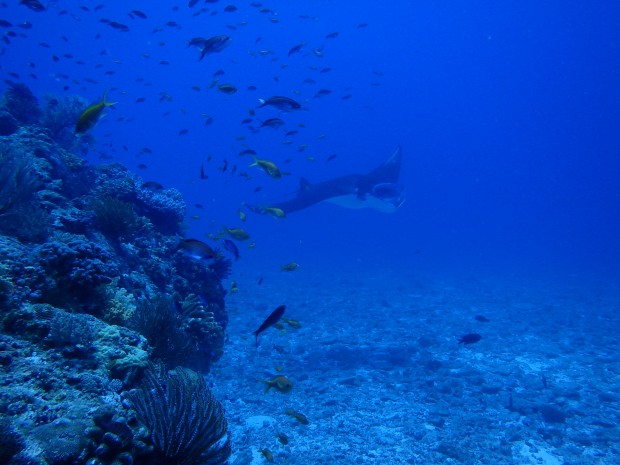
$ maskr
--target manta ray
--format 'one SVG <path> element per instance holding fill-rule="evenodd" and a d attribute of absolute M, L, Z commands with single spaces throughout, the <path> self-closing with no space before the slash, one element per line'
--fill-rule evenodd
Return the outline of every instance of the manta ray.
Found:
<path fill-rule="evenodd" d="M 300 181 L 300 187 L 293 199 L 274 204 L 267 207 L 249 207 L 254 211 L 264 214 L 265 208 L 272 209 L 278 209 L 287 214 L 307 208 L 320 202 L 330 202 L 344 207 L 353 209 L 368 208 L 390 213 L 396 211 L 405 201 L 404 189 L 398 182 L 400 171 L 402 156 L 401 148 L 399 146 L 392 155 L 382 164 L 367 174 L 363 175 L 357 174 L 347 175 L 317 183 L 311 183 L 302 177 Z"/>

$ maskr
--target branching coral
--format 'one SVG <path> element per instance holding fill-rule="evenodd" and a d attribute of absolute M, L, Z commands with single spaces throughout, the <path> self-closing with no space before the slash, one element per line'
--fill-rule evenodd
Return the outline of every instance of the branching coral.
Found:
<path fill-rule="evenodd" d="M 177 367 L 174 371 L 159 377 L 152 368 L 145 371 L 142 387 L 129 392 L 129 398 L 137 415 L 138 420 L 150 430 L 150 438 L 155 448 L 152 464 L 174 463 L 180 465 L 225 465 L 231 453 L 231 446 L 227 431 L 227 423 L 222 406 L 215 398 L 207 386 L 203 377 L 197 373 L 185 368 Z"/>

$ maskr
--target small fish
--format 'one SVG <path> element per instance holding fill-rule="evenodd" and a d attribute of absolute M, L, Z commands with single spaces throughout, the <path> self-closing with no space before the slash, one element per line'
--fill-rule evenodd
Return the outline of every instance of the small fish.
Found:
<path fill-rule="evenodd" d="M 139 10 L 132 10 L 130 13 L 131 16 L 132 14 L 142 19 L 147 19 L 147 15 L 143 12 Z"/>
<path fill-rule="evenodd" d="M 267 99 L 259 99 L 260 106 L 257 108 L 261 108 L 267 106 L 272 106 L 280 110 L 285 111 L 292 111 L 301 109 L 301 104 L 294 100 L 290 98 L 281 96 L 274 96 Z"/>
<path fill-rule="evenodd" d="M 277 166 L 273 162 L 266 160 L 261 160 L 254 156 L 254 163 L 248 166 L 258 166 L 266 173 L 271 177 L 275 179 L 280 179 L 282 176 L 282 174 Z"/>
<path fill-rule="evenodd" d="M 45 7 L 40 1 L 36 0 L 20 0 L 20 4 L 25 6 L 32 10 L 37 12 L 44 11 Z"/>
<path fill-rule="evenodd" d="M 235 293 L 239 291 L 239 289 L 237 285 L 237 282 L 233 280 L 231 283 L 230 292 L 234 294 Z"/>
<path fill-rule="evenodd" d="M 283 321 L 291 327 L 296 329 L 300 329 L 302 327 L 301 323 L 297 320 L 286 318 L 284 318 Z"/>
<path fill-rule="evenodd" d="M 224 226 L 223 228 L 223 232 L 231 237 L 236 240 L 240 241 L 244 241 L 250 238 L 250 235 L 244 230 L 240 228 L 228 228 Z"/>
<path fill-rule="evenodd" d="M 274 462 L 273 453 L 268 449 L 258 449 L 258 453 L 259 451 L 263 456 L 267 462 Z"/>
<path fill-rule="evenodd" d="M 458 343 L 466 345 L 476 343 L 481 340 L 481 335 L 476 333 L 470 333 L 465 335 L 458 339 Z"/>
<path fill-rule="evenodd" d="M 485 322 L 490 322 L 490 319 L 482 315 L 476 315 L 475 318 L 477 321 L 487 323 Z"/>
<path fill-rule="evenodd" d="M 276 433 L 276 437 L 281 444 L 284 445 L 288 445 L 289 443 L 289 439 L 287 435 L 283 433 Z"/>
<path fill-rule="evenodd" d="M 291 272 L 297 270 L 299 266 L 299 264 L 295 262 L 290 262 L 290 263 L 283 265 L 280 267 L 282 271 L 289 272 Z"/>
<path fill-rule="evenodd" d="M 328 95 L 332 93 L 332 91 L 328 89 L 320 89 L 315 95 L 314 97 L 317 98 Z"/>
<path fill-rule="evenodd" d="M 115 21 L 108 21 L 107 24 L 113 28 L 119 30 L 123 32 L 127 32 L 131 29 L 126 25 Z"/>
<path fill-rule="evenodd" d="M 208 179 L 208 175 L 206 175 L 203 164 L 201 164 L 200 169 L 200 178 L 201 180 L 205 180 Z"/>
<path fill-rule="evenodd" d="M 224 93 L 229 95 L 233 94 L 237 92 L 237 88 L 231 84 L 222 84 L 218 86 L 218 90 L 219 90 Z"/>
<path fill-rule="evenodd" d="M 264 331 L 278 322 L 284 313 L 286 308 L 286 305 L 281 305 L 274 310 L 264 321 L 257 330 L 253 333 L 256 339 L 256 345 L 258 348 L 258 335 Z M 277 379 L 277 377 L 273 379 Z"/>
<path fill-rule="evenodd" d="M 178 245 L 178 249 L 188 256 L 195 259 L 200 260 L 207 260 L 212 259 L 216 257 L 216 253 L 210 246 L 203 242 L 199 240 L 195 239 L 182 239 Z"/>
<path fill-rule="evenodd" d="M 228 251 L 234 256 L 236 262 L 240 257 L 240 256 L 238 248 L 234 242 L 228 239 L 225 239 L 221 242 L 223 242 L 224 248 Z"/>
<path fill-rule="evenodd" d="M 300 51 L 305 44 L 305 42 L 302 42 L 292 47 L 288 52 L 288 56 L 291 56 L 292 54 L 300 52 Z"/>
<path fill-rule="evenodd" d="M 285 212 L 281 209 L 276 207 L 265 207 L 264 209 L 263 207 L 263 212 L 272 216 L 276 218 L 285 218 L 286 216 Z"/>
<path fill-rule="evenodd" d="M 92 105 L 87 108 L 80 116 L 77 123 L 75 128 L 75 132 L 79 134 L 84 133 L 93 127 L 96 123 L 100 117 L 105 107 L 114 105 L 118 102 L 107 102 L 106 99 L 107 91 L 105 91 L 102 98 L 101 102 Z"/>
<path fill-rule="evenodd" d="M 164 186 L 161 184 L 155 181 L 147 181 L 142 184 L 142 189 L 149 190 L 153 192 L 158 192 L 163 190 Z"/>
<path fill-rule="evenodd" d="M 261 126 L 260 124 L 259 128 L 265 127 L 268 127 L 276 129 L 284 125 L 285 123 L 282 119 L 278 118 L 271 118 L 261 122 Z"/>
<path fill-rule="evenodd" d="M 284 413 L 289 416 L 290 416 L 296 420 L 301 424 L 304 425 L 308 425 L 309 421 L 305 415 L 293 409 L 289 408 L 287 408 Z"/>
<path fill-rule="evenodd" d="M 262 382 L 266 384 L 265 395 L 271 388 L 275 388 L 278 392 L 285 393 L 289 393 L 293 388 L 293 383 L 286 377 L 282 375 L 278 375 L 270 380 L 263 380 Z"/>

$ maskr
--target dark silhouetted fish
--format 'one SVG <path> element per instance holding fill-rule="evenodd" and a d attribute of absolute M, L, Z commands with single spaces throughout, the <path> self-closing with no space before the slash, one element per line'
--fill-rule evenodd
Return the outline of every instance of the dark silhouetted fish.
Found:
<path fill-rule="evenodd" d="M 476 333 L 469 333 L 459 338 L 458 343 L 466 345 L 476 343 L 481 340 L 481 335 Z"/>
<path fill-rule="evenodd" d="M 212 259 L 216 257 L 216 253 L 210 246 L 203 242 L 199 240 L 193 239 L 182 239 L 178 245 L 178 249 L 190 257 L 199 260 L 207 260 Z"/>
<path fill-rule="evenodd" d="M 159 192 L 163 190 L 164 190 L 164 186 L 161 184 L 155 181 L 147 181 L 142 184 L 142 189 L 149 190 L 153 192 Z"/>
<path fill-rule="evenodd" d="M 301 108 L 301 104 L 294 100 L 290 98 L 281 96 L 274 96 L 267 99 L 259 99 L 260 104 L 259 107 L 260 108 L 267 106 L 272 106 L 280 110 L 285 111 L 290 111 L 297 110 Z"/>
<path fill-rule="evenodd" d="M 256 339 L 256 345 L 258 348 L 258 335 L 264 331 L 278 322 L 283 315 L 285 311 L 285 305 L 281 305 L 272 312 L 267 318 L 253 334 L 255 335 Z"/>
<path fill-rule="evenodd" d="M 34 11 L 40 12 L 45 10 L 45 7 L 40 1 L 36 0 L 20 0 L 20 4 L 25 6 Z"/>
<path fill-rule="evenodd" d="M 476 315 L 475 318 L 477 321 L 482 322 L 490 322 L 490 320 L 486 317 L 482 315 Z"/>

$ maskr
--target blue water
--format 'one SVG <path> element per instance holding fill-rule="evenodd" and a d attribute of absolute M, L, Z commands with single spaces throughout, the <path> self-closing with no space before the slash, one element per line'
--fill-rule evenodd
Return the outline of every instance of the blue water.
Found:
<path fill-rule="evenodd" d="M 224 12 L 227 2 L 202 3 L 191 9 L 184 3 L 141 1 L 100 3 L 49 2 L 45 12 L 35 12 L 16 2 L 3 2 L 0 17 L 13 24 L 0 46 L 1 79 L 27 83 L 37 97 L 78 95 L 94 103 L 108 90 L 108 100 L 117 102 L 90 132 L 96 141 L 83 156 L 93 164 L 120 162 L 147 179 L 181 190 L 188 205 L 186 235 L 210 242 L 223 226 L 244 228 L 252 238 L 240 245 L 242 258 L 234 265 L 233 276 L 244 293 L 257 293 L 260 309 L 253 309 L 249 328 L 230 328 L 241 335 L 283 300 L 318 306 L 315 286 L 332 284 L 329 303 L 337 306 L 367 287 L 391 289 L 383 299 L 401 311 L 411 295 L 425 294 L 416 283 L 412 290 L 406 280 L 433 277 L 434 295 L 468 282 L 464 297 L 446 299 L 455 308 L 464 300 L 468 317 L 477 312 L 473 283 L 503 283 L 512 297 L 531 283 L 549 283 L 560 291 L 540 299 L 548 309 L 556 297 L 577 288 L 582 297 L 606 295 L 605 305 L 569 303 L 571 315 L 617 313 L 620 271 L 620 4 L 609 2 L 558 2 L 424 1 L 408 2 L 332 1 L 294 2 L 273 0 L 254 7 L 247 1 L 235 3 L 238 11 Z M 399 145 L 404 155 L 400 183 L 405 186 L 407 201 L 393 214 L 319 204 L 280 219 L 248 213 L 245 223 L 238 216 L 243 203 L 269 205 L 294 195 L 301 177 L 317 182 L 346 174 L 368 172 L 388 158 Z M 228 34 L 232 45 L 199 61 L 200 50 L 187 45 L 191 38 Z M 260 99 L 274 95 L 296 98 L 305 108 L 292 114 L 258 106 Z M 273 161 L 287 174 L 277 181 L 251 165 L 251 157 L 237 155 L 243 149 L 254 149 L 260 158 Z M 257 121 L 280 116 L 286 123 L 284 129 L 249 130 Z M 476 326 L 450 325 L 436 332 L 452 342 L 455 335 L 475 330 Z M 247 294 L 229 302 L 242 315 L 254 303 Z M 378 305 L 376 321 L 389 321 L 390 307 Z M 301 266 L 293 273 L 281 273 L 280 266 L 295 260 Z M 232 84 L 239 90 L 230 96 L 216 89 L 219 84 Z M 127 25 L 128 31 L 113 29 L 102 17 Z M 340 322 L 353 321 L 362 301 Z M 146 13 L 147 19 L 127 15 L 134 8 Z M 502 298 L 484 307 L 500 311 Z M 330 325 L 313 313 L 309 320 L 317 319 L 327 332 Z M 536 307 L 537 293 L 522 300 Z M 544 327 L 536 338 L 533 349 L 544 340 Z M 300 52 L 287 55 L 291 48 L 303 42 Z M 316 98 L 319 89 L 329 89 L 332 93 Z M 255 284 L 262 275 L 268 290 Z M 209 179 L 199 179 L 202 164 Z M 27 20 L 31 29 L 16 27 Z M 528 306 L 528 318 L 538 314 Z"/>
<path fill-rule="evenodd" d="M 190 208 L 188 214 L 202 217 L 190 222 L 189 235 L 202 237 L 222 225 L 241 226 L 236 212 L 241 202 L 268 203 L 296 190 L 300 177 L 318 181 L 349 173 L 364 173 L 387 158 L 401 144 L 405 155 L 401 181 L 407 189 L 407 203 L 393 216 L 367 211 L 350 211 L 323 204 L 280 221 L 253 217 L 245 225 L 258 247 L 243 254 L 248 262 L 277 267 L 282 260 L 295 260 L 308 267 L 345 265 L 375 266 L 510 273 L 579 274 L 595 278 L 617 277 L 620 252 L 619 134 L 618 29 L 619 7 L 607 2 L 564 5 L 527 2 L 501 7 L 492 2 L 455 2 L 444 6 L 429 2 L 380 6 L 374 2 L 318 2 L 306 5 L 287 2 L 264 3 L 270 13 L 240 2 L 236 12 L 223 12 L 224 3 L 205 4 L 209 11 L 193 17 L 200 7 L 142 2 L 83 5 L 52 2 L 44 13 L 13 5 L 2 8 L 2 17 L 14 24 L 29 20 L 33 29 L 12 28 L 20 34 L 2 46 L 2 78 L 25 81 L 37 96 L 77 94 L 94 103 L 109 88 L 109 99 L 119 102 L 92 132 L 98 145 L 86 158 L 97 164 L 100 152 L 140 172 L 145 178 L 181 189 L 189 205 L 204 204 L 205 212 Z M 299 99 L 308 110 L 282 115 L 288 130 L 299 129 L 299 134 L 286 138 L 281 130 L 265 128 L 255 135 L 240 123 L 259 99 L 279 94 Z M 199 49 L 186 47 L 191 37 L 229 34 L 231 46 L 198 62 Z M 236 154 L 248 147 L 292 174 L 275 181 Z M 229 83 L 240 89 L 232 96 L 207 87 L 221 68 L 218 84 Z M 280 116 L 277 109 L 256 109 L 258 119 Z M 105 18 L 128 25 L 125 33 L 98 21 Z M 210 179 L 199 181 L 199 164 L 204 163 Z M 127 16 L 133 8 L 145 12 L 147 19 Z M 305 42 L 300 52 L 287 57 L 290 47 Z M 332 90 L 332 94 L 313 99 L 319 88 Z M 226 173 L 217 171 L 225 159 L 230 164 Z M 252 180 L 237 176 L 242 170 L 252 176 Z M 173 100 L 159 102 L 163 91 Z M 203 113 L 214 119 L 207 127 Z M 305 78 L 315 79 L 316 84 L 303 84 Z M 139 154 L 147 146 L 153 154 Z M 237 175 L 229 172 L 237 164 Z"/>

